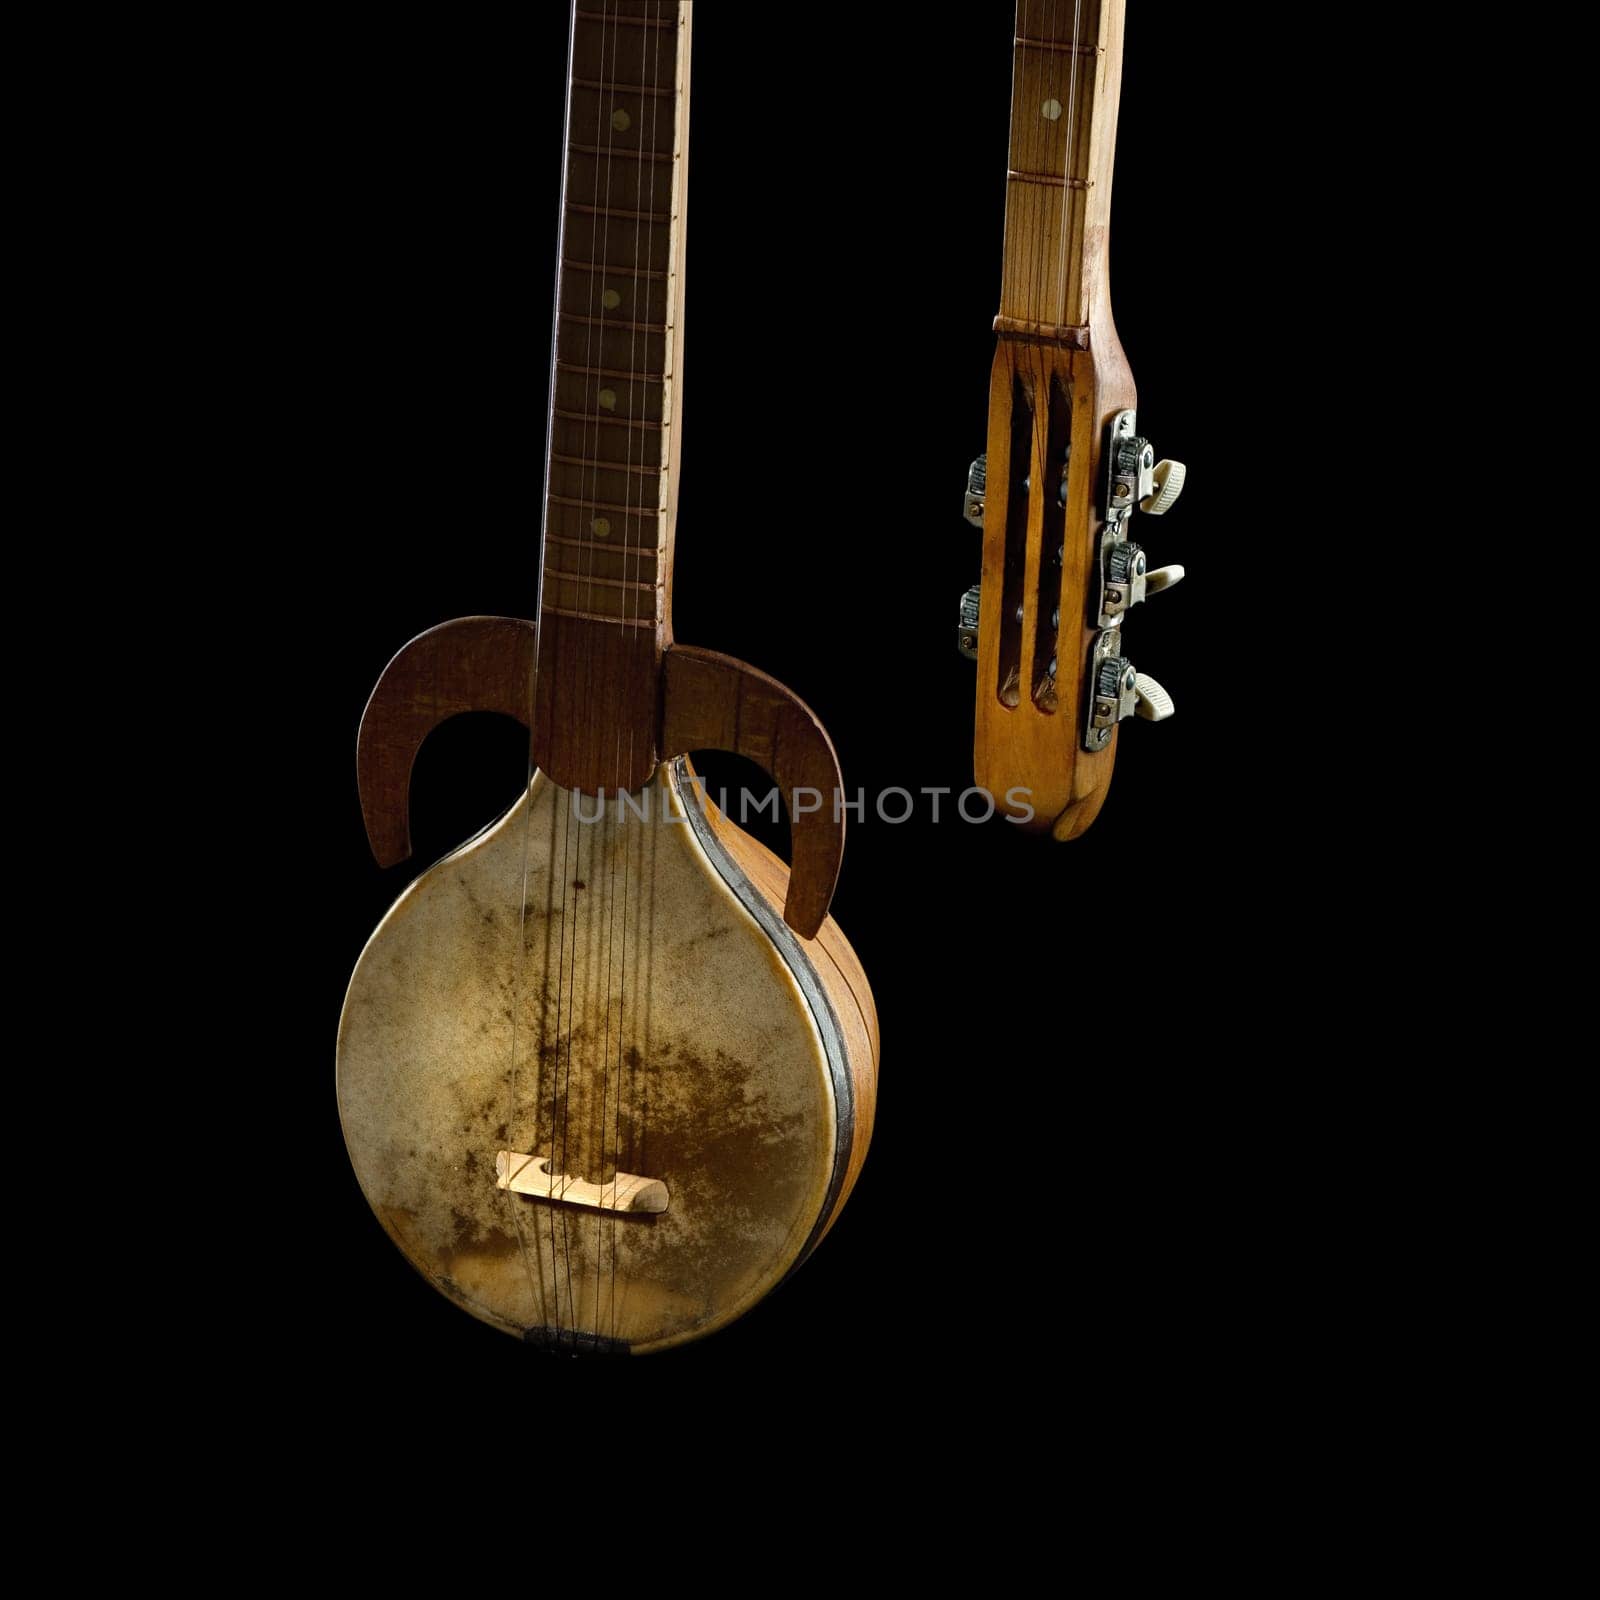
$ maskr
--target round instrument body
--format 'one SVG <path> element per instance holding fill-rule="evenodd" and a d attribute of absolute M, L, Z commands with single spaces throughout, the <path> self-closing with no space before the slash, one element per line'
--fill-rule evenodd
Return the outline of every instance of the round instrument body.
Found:
<path fill-rule="evenodd" d="M 652 1351 L 706 1334 L 740 1315 L 779 1282 L 826 1230 L 854 1180 L 870 1125 L 877 1033 L 865 984 L 840 980 L 855 958 L 830 923 L 819 941 L 800 941 L 777 917 L 772 893 L 781 864 L 744 853 L 760 889 L 726 847 L 761 850 L 685 791 L 684 768 L 666 764 L 639 794 L 602 801 L 562 790 L 539 775 L 503 819 L 415 880 L 377 928 L 357 964 L 343 1011 L 338 1048 L 338 1098 L 347 1146 L 364 1194 L 395 1243 L 434 1286 L 476 1317 L 516 1336 L 565 1348 Z M 620 1172 L 666 1185 L 665 1210 L 631 1213 L 553 1200 L 549 1192 L 517 1193 L 496 1181 L 502 1151 L 516 1170 L 547 1171 L 604 1187 Z"/>

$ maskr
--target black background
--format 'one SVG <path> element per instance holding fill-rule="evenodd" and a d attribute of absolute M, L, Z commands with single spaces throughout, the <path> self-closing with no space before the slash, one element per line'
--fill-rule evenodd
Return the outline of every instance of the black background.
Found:
<path fill-rule="evenodd" d="M 1111 1391 L 1136 1383 L 1144 1403 L 1203 1404 L 1208 1369 L 1261 1337 L 1257 1309 L 1282 1247 L 1259 1208 L 1256 1133 L 1279 1080 L 1255 1044 L 1262 932 L 1242 912 L 1266 878 L 1293 880 L 1299 861 L 1271 843 L 1254 777 L 1263 744 L 1245 735 L 1260 561 L 1237 516 L 1260 490 L 1254 440 L 1280 422 L 1260 409 L 1286 356 L 1279 257 L 1285 240 L 1259 85 L 1218 92 L 1211 8 L 1130 5 L 1113 213 L 1113 297 L 1148 436 L 1191 468 L 1184 501 L 1143 536 L 1155 562 L 1182 561 L 1188 580 L 1133 616 L 1132 654 L 1175 695 L 1177 718 L 1124 731 L 1110 800 L 1084 840 L 1056 847 L 1004 825 L 853 823 L 835 913 L 871 976 L 884 1036 L 878 1133 L 854 1198 L 817 1257 L 766 1303 L 716 1338 L 624 1370 L 543 1360 L 457 1311 L 413 1274 L 371 1217 L 343 1153 L 329 1070 L 343 988 L 366 937 L 408 879 L 506 807 L 524 775 L 525 735 L 492 719 L 462 719 L 429 741 L 415 778 L 415 860 L 383 874 L 366 848 L 355 792 L 354 737 L 364 700 L 389 656 L 418 631 L 457 614 L 532 614 L 560 169 L 566 18 L 552 5 L 513 32 L 463 21 L 377 35 L 330 30 L 286 78 L 258 251 L 273 288 L 262 361 L 293 383 L 293 439 L 274 475 L 276 513 L 288 528 L 269 595 L 300 703 L 287 801 L 315 898 L 273 891 L 299 1063 L 287 1085 L 305 1223 L 294 1231 L 289 1338 L 351 1403 L 446 1369 L 494 1394 L 524 1383 L 544 1399 L 784 1381 L 892 1387 L 932 1359 L 959 1399 L 1087 1367 Z M 812 25 L 701 3 L 695 30 L 685 404 L 674 623 L 676 637 L 745 658 L 800 692 L 833 735 L 849 789 L 969 784 L 974 669 L 953 646 L 957 598 L 979 571 L 979 537 L 959 515 L 966 465 L 983 445 L 999 273 L 1010 91 L 1011 7 L 855 8 Z"/>

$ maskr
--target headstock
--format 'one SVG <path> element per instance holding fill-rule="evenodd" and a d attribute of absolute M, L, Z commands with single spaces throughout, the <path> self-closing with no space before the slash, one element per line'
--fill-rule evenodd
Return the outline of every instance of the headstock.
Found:
<path fill-rule="evenodd" d="M 1181 464 L 1159 461 L 1138 431 L 1135 386 L 1111 314 L 1107 253 L 1124 27 L 1124 0 L 1017 0 L 1006 211 L 986 456 L 968 479 L 966 518 L 984 529 L 982 583 L 963 597 L 957 645 L 977 662 L 975 781 L 999 799 L 1025 789 L 1035 829 L 1072 839 L 1094 821 L 1109 785 L 1120 723 L 1133 715 L 1160 720 L 1173 712 L 1171 697 L 1127 659 L 1122 624 L 1131 608 L 1178 581 L 1182 568 L 1150 569 L 1133 531 L 1136 508 L 1160 516 L 1184 486 Z"/>
<path fill-rule="evenodd" d="M 1182 580 L 1182 566 L 1151 567 L 1136 519 L 1168 512 L 1183 490 L 1183 463 L 1160 460 L 1138 429 L 1133 381 L 1107 318 L 1108 337 L 1096 341 L 1055 338 L 1089 330 L 1002 331 L 991 378 L 988 448 L 970 470 L 964 506 L 966 519 L 984 531 L 982 583 L 963 597 L 957 647 L 977 663 L 975 781 L 998 797 L 1025 788 L 1035 814 L 1030 826 L 1065 840 L 1082 832 L 1096 816 L 1109 786 L 1119 724 L 1130 717 L 1163 721 L 1175 708 L 1162 686 L 1132 665 L 1122 627 L 1131 609 Z"/>

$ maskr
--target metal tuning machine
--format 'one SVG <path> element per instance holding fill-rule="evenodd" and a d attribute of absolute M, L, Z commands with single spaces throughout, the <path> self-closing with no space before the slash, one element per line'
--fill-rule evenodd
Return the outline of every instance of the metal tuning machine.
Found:
<path fill-rule="evenodd" d="M 969 524 L 981 530 L 984 526 L 984 513 L 986 490 L 986 452 L 977 456 L 969 468 L 967 487 L 964 502 L 964 517 Z"/>
<path fill-rule="evenodd" d="M 1152 445 L 1138 433 L 1136 413 L 1130 409 L 1119 412 L 1108 427 L 1098 570 L 1097 633 L 1094 641 L 1084 745 L 1090 752 L 1106 748 L 1116 722 L 1133 715 L 1160 722 L 1174 713 L 1172 697 L 1152 678 L 1138 672 L 1122 651 L 1121 624 L 1129 610 L 1152 595 L 1174 586 L 1184 578 L 1184 568 L 1175 564 L 1150 571 L 1145 550 L 1128 535 L 1135 507 L 1151 516 L 1162 516 L 1177 502 L 1187 474 L 1183 462 L 1156 459 Z"/>
<path fill-rule="evenodd" d="M 962 595 L 959 612 L 957 646 L 961 656 L 976 662 L 978 655 L 980 585 L 975 584 Z M 986 486 L 986 453 L 977 456 L 969 468 L 963 511 L 966 522 L 982 531 L 984 525 Z"/>
<path fill-rule="evenodd" d="M 1115 724 L 1127 717 L 1136 715 L 1145 720 L 1162 721 L 1174 714 L 1175 708 L 1172 698 L 1155 679 L 1137 671 L 1132 662 L 1120 654 L 1120 630 L 1105 630 L 1097 637 L 1093 664 L 1093 691 L 1090 697 L 1089 732 L 1085 745 L 1092 750 L 1103 749 Z"/>
<path fill-rule="evenodd" d="M 975 584 L 962 596 L 958 626 L 958 649 L 960 654 L 969 660 L 976 661 L 978 657 L 979 630 L 980 584 Z"/>

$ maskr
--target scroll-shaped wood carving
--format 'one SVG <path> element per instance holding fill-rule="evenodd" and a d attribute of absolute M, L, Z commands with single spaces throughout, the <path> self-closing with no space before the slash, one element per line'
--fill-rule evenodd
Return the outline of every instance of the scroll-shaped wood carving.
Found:
<path fill-rule="evenodd" d="M 481 616 L 455 619 L 418 635 L 399 651 L 384 670 L 365 708 L 358 736 L 358 784 L 366 830 L 373 853 L 381 867 L 393 866 L 410 856 L 409 788 L 416 755 L 428 733 L 452 716 L 475 711 L 500 712 L 529 724 L 536 631 L 531 620 Z"/>
<path fill-rule="evenodd" d="M 715 652 L 675 645 L 664 656 L 661 749 L 664 760 L 698 749 L 721 750 L 747 757 L 766 770 L 780 790 L 791 821 L 792 866 L 784 909 L 785 921 L 805 938 L 814 938 L 827 914 L 841 866 L 845 834 L 840 771 L 833 745 L 813 712 L 782 684 L 742 662 Z M 358 783 L 368 837 L 379 865 L 391 866 L 410 856 L 409 787 L 417 752 L 430 731 L 452 716 L 475 711 L 500 712 L 529 726 L 532 703 L 535 625 L 526 619 L 471 616 L 442 624 L 414 638 L 388 664 L 369 700 L 358 735 Z"/>
<path fill-rule="evenodd" d="M 665 760 L 696 749 L 724 750 L 749 758 L 768 772 L 781 791 L 791 824 L 792 867 L 784 910 L 784 920 L 805 938 L 814 937 L 827 915 L 842 862 L 845 834 L 842 781 L 837 758 L 827 733 L 811 710 L 784 685 L 738 660 L 710 651 L 674 644 L 665 657 L 662 750 Z"/>

